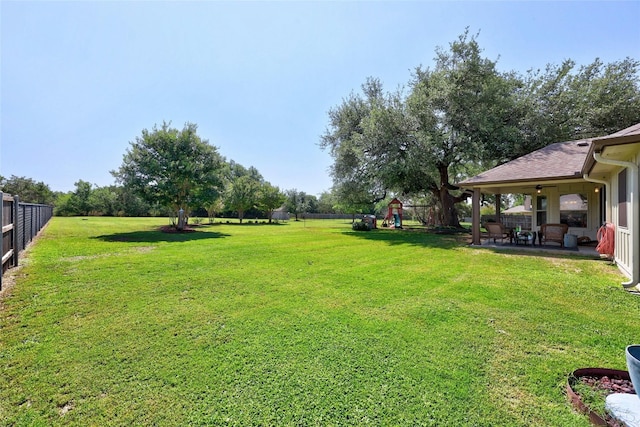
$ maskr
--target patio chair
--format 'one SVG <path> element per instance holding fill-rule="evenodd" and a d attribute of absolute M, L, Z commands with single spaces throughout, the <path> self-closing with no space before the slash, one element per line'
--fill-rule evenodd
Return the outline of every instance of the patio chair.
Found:
<path fill-rule="evenodd" d="M 510 238 L 511 236 L 510 230 L 507 230 L 503 224 L 499 223 L 486 223 L 485 228 L 487 231 L 487 236 L 489 239 L 493 238 L 494 243 L 496 243 L 496 239 L 500 239 L 502 243 L 505 238 Z"/>
<path fill-rule="evenodd" d="M 564 236 L 568 231 L 568 224 L 544 224 L 540 226 L 540 244 L 551 242 L 559 243 L 561 247 L 564 247 Z"/>

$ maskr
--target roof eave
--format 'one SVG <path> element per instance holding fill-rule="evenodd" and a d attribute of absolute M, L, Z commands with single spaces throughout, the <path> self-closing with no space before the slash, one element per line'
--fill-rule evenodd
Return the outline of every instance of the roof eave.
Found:
<path fill-rule="evenodd" d="M 625 144 L 632 143 L 640 142 L 640 134 L 632 134 L 616 137 L 607 137 L 597 138 L 592 140 L 593 143 L 591 148 L 595 150 L 600 150 L 606 146 L 621 145 Z"/>
<path fill-rule="evenodd" d="M 640 142 L 640 134 L 634 133 L 636 134 L 625 135 L 613 137 L 607 136 L 593 139 L 592 144 L 588 152 L 582 171 L 583 175 L 592 173 L 593 169 L 597 163 L 594 157 L 594 153 L 601 153 L 608 147 L 636 143 Z"/>
<path fill-rule="evenodd" d="M 501 186 L 514 186 L 522 184 L 552 183 L 562 181 L 578 181 L 583 180 L 581 172 L 572 175 L 553 177 L 543 177 L 532 179 L 526 179 L 508 180 L 473 182 L 463 182 L 456 184 L 459 187 L 466 189 Z"/>

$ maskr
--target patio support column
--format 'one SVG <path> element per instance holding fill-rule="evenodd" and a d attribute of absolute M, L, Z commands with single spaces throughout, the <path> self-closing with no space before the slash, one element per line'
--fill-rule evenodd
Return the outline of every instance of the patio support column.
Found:
<path fill-rule="evenodd" d="M 472 245 L 480 245 L 481 241 L 480 236 L 481 236 L 480 229 L 480 189 L 474 187 L 472 198 Z"/>
<path fill-rule="evenodd" d="M 501 194 L 495 194 L 496 199 L 495 203 L 496 205 L 495 207 L 496 217 L 495 219 L 497 223 L 501 223 Z"/>
<path fill-rule="evenodd" d="M 632 276 L 630 281 L 623 283 L 624 288 L 629 288 L 637 286 L 640 282 L 640 240 L 638 236 L 640 232 L 640 202 L 638 196 L 639 184 L 639 169 L 637 164 L 630 163 L 629 172 L 630 170 L 630 181 L 629 202 L 631 206 L 631 216 L 629 226 L 629 231 L 631 235 L 631 240 Z"/>
<path fill-rule="evenodd" d="M 583 174 L 583 178 L 587 181 L 597 183 L 602 185 L 604 190 L 601 194 L 604 192 L 605 198 L 600 197 L 601 202 L 604 206 L 599 207 L 600 214 L 602 215 L 602 221 L 598 224 L 601 225 L 607 221 L 613 222 L 610 218 L 610 204 L 609 200 L 610 194 L 609 181 L 602 179 L 591 177 L 587 174 Z"/>

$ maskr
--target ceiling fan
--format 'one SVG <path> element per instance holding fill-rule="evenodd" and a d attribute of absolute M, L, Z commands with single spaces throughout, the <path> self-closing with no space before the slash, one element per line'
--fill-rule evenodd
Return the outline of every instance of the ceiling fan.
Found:
<path fill-rule="evenodd" d="M 545 188 L 554 188 L 557 186 L 555 185 L 546 185 L 544 186 L 540 184 L 539 184 L 535 186 L 535 189 L 537 194 L 541 194 L 542 189 Z"/>

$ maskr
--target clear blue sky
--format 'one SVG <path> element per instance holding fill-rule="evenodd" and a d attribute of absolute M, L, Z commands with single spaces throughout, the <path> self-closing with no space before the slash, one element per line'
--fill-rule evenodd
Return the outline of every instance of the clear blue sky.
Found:
<path fill-rule="evenodd" d="M 432 66 L 436 46 L 447 47 L 468 25 L 472 33 L 480 32 L 478 40 L 488 58 L 498 59 L 498 69 L 524 71 L 571 58 L 581 65 L 591 63 L 597 56 L 607 63 L 630 57 L 640 60 L 640 1 L 555 2 L 459 1 L 349 1 L 313 2 L 303 1 L 221 2 L 81 1 L 65 2 L 1 0 L 0 4 L 1 24 L 1 129 L 0 174 L 23 176 L 47 183 L 55 191 L 71 191 L 79 178 L 102 187 L 114 183 L 109 171 L 118 168 L 129 143 L 144 130 L 166 121 L 181 129 L 185 122 L 197 123 L 200 136 L 219 148 L 220 154 L 247 167 L 255 166 L 268 181 L 284 190 L 294 188 L 314 195 L 331 188 L 330 156 L 317 145 L 328 124 L 327 111 L 359 88 L 368 76 L 379 77 L 388 91 L 407 83 L 415 66 Z"/>

